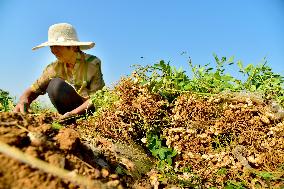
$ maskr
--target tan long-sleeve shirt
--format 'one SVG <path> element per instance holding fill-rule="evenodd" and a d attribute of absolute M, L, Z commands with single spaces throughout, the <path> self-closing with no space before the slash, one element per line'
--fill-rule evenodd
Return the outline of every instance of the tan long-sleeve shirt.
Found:
<path fill-rule="evenodd" d="M 46 89 L 48 85 L 50 80 L 57 77 L 62 79 L 69 83 L 77 92 L 81 96 L 85 98 L 89 98 L 91 94 L 95 93 L 97 90 L 102 89 L 105 84 L 103 79 L 103 75 L 101 71 L 101 63 L 100 59 L 95 56 L 87 54 L 84 54 L 85 59 L 82 59 L 82 54 L 78 53 L 75 65 L 72 69 L 68 68 L 64 63 L 57 60 L 48 65 L 43 72 L 39 79 L 34 82 L 31 87 L 32 91 L 39 94 L 46 94 Z"/>

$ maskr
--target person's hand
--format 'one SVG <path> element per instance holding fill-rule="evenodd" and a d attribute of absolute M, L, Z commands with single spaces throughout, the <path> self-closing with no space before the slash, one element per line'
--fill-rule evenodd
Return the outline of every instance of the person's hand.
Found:
<path fill-rule="evenodd" d="M 71 112 L 67 112 L 58 119 L 63 120 L 65 120 L 76 115 L 77 114 L 75 114 Z"/>
<path fill-rule="evenodd" d="M 32 92 L 32 91 L 29 87 L 20 98 L 19 102 L 18 102 L 13 111 L 14 112 L 19 112 L 23 114 L 27 113 L 30 105 L 33 100 L 39 95 L 37 94 Z"/>
<path fill-rule="evenodd" d="M 13 111 L 14 112 L 16 113 L 19 112 L 24 114 L 27 113 L 28 108 L 28 104 L 27 103 L 19 102 L 15 107 Z"/>
<path fill-rule="evenodd" d="M 73 118 L 73 117 L 77 115 L 77 114 L 70 112 L 66 112 L 66 113 L 60 116 L 58 121 L 59 123 L 63 123 L 67 122 Z"/>

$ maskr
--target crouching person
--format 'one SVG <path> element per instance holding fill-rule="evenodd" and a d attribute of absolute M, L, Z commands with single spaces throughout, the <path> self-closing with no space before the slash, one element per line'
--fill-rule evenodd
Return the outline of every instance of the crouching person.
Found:
<path fill-rule="evenodd" d="M 28 109 L 32 101 L 36 99 L 40 95 L 47 93 L 51 101 L 54 106 L 62 116 L 61 118 L 66 118 L 82 114 L 89 110 L 94 109 L 89 96 L 98 90 L 103 88 L 104 84 L 103 76 L 101 70 L 101 61 L 95 56 L 84 53 L 82 50 L 89 49 L 94 46 L 94 42 L 79 42 L 75 29 L 72 25 L 65 23 L 59 23 L 49 27 L 48 36 L 48 41 L 33 48 L 33 50 L 43 47 L 48 46 L 50 47 L 51 51 L 55 56 L 56 60 L 47 66 L 38 80 L 35 81 L 21 96 L 19 101 L 14 110 L 14 112 L 18 112 L 25 113 Z"/>

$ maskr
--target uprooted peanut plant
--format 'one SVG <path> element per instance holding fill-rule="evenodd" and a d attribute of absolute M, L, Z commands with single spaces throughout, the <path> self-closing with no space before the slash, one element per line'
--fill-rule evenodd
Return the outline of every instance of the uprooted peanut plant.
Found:
<path fill-rule="evenodd" d="M 132 141 L 141 145 L 157 159 L 157 167 L 147 174 L 152 185 L 156 187 L 160 185 L 165 186 L 173 184 L 183 187 L 202 188 L 283 188 L 284 176 L 284 112 L 282 108 L 284 101 L 283 77 L 273 72 L 265 60 L 261 64 L 244 66 L 240 60 L 235 64 L 232 57 L 228 60 L 223 56 L 220 60 L 215 54 L 216 67 L 193 65 L 189 60 L 189 65 L 192 71 L 191 78 L 181 69 L 177 69 L 162 61 L 152 66 L 138 66 L 131 76 L 123 78 L 113 89 L 104 89 L 96 93 L 92 99 L 97 108 L 97 112 L 85 122 L 80 129 L 91 137 L 98 134 L 116 141 L 127 143 Z M 225 71 L 231 66 L 236 66 L 242 76 L 240 80 Z"/>

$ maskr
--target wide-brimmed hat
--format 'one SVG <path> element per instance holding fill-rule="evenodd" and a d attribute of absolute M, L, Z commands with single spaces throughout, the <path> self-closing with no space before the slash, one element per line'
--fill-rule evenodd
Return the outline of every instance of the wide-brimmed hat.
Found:
<path fill-rule="evenodd" d="M 48 41 L 41 44 L 37 46 L 32 48 L 33 51 L 42 47 L 49 46 L 78 46 L 83 50 L 89 49 L 93 47 L 94 47 L 95 43 L 93 42 L 80 42 L 77 36 L 77 33 L 75 29 L 71 24 L 65 23 L 59 23 L 50 26 L 48 32 Z"/>

